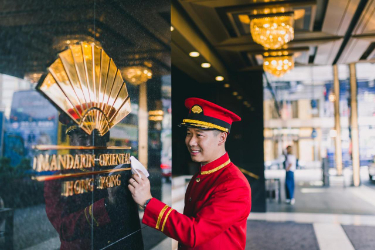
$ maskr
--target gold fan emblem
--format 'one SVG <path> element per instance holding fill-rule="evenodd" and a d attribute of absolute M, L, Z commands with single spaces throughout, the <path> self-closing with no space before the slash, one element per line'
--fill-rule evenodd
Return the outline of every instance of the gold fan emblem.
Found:
<path fill-rule="evenodd" d="M 38 85 L 36 88 L 52 101 L 60 110 L 64 112 L 84 130 L 87 134 L 91 134 L 94 129 L 98 130 L 100 135 L 106 134 L 112 127 L 118 123 L 131 112 L 131 104 L 126 85 L 120 73 L 114 62 L 105 52 L 102 48 L 97 46 L 93 43 L 89 43 L 81 42 L 80 44 L 68 46 L 70 48 L 58 54 L 58 59 L 48 67 L 48 73 Z"/>
<path fill-rule="evenodd" d="M 202 112 L 203 111 L 201 107 L 197 105 L 194 105 L 191 109 L 192 112 L 198 114 Z"/>

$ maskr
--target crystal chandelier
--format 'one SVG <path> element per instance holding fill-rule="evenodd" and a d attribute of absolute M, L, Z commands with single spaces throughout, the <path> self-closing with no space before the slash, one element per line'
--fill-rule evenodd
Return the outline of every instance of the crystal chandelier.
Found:
<path fill-rule="evenodd" d="M 266 48 L 272 49 L 276 49 L 289 42 L 294 39 L 294 19 L 293 15 L 279 15 L 277 16 L 270 16 L 255 18 L 251 20 L 250 27 L 252 37 L 255 42 L 261 45 Z"/>
<path fill-rule="evenodd" d="M 263 67 L 264 71 L 265 71 L 276 76 L 276 77 L 280 77 L 294 68 L 294 60 L 292 56 L 283 56 L 279 57 L 266 57 L 264 58 Z"/>
<path fill-rule="evenodd" d="M 142 66 L 129 66 L 131 67 L 126 67 L 122 68 L 123 78 L 124 76 L 125 80 L 134 85 L 139 85 L 143 83 L 152 78 L 152 73 L 150 69 L 146 67 Z"/>
<path fill-rule="evenodd" d="M 85 35 L 69 35 L 65 36 L 60 36 L 53 38 L 53 42 L 52 47 L 57 51 L 61 51 L 67 49 L 68 46 L 70 45 L 77 44 L 82 41 L 85 42 L 90 43 L 94 43 L 98 46 L 101 47 L 101 46 L 100 42 L 94 39 L 93 37 Z"/>

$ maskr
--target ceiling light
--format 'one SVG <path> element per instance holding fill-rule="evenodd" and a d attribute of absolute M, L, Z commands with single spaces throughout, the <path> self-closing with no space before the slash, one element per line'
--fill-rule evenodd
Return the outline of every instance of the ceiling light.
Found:
<path fill-rule="evenodd" d="M 189 55 L 191 57 L 197 57 L 201 54 L 199 52 L 193 51 L 194 52 L 190 52 Z"/>
<path fill-rule="evenodd" d="M 147 81 L 152 78 L 152 72 L 149 68 L 142 66 L 132 66 L 128 67 L 125 67 L 121 69 L 122 74 L 125 80 L 134 85 L 139 85 Z"/>
<path fill-rule="evenodd" d="M 241 100 L 243 97 L 241 96 L 237 96 L 237 99 Z"/>
<path fill-rule="evenodd" d="M 25 73 L 24 78 L 26 80 L 33 84 L 37 83 L 41 77 L 43 73 L 41 72 L 28 72 L 30 73 Z"/>
<path fill-rule="evenodd" d="M 289 42 L 294 39 L 294 21 L 293 14 L 285 15 L 269 16 L 257 18 L 252 19 L 250 25 L 251 34 L 254 41 L 264 47 L 272 49 L 276 49 Z"/>
<path fill-rule="evenodd" d="M 174 27 L 172 25 L 170 28 L 170 31 L 174 31 Z"/>
<path fill-rule="evenodd" d="M 216 76 L 215 80 L 218 81 L 223 81 L 224 79 L 224 77 L 222 76 Z"/>
<path fill-rule="evenodd" d="M 225 84 L 224 85 L 225 88 L 229 88 L 230 86 L 231 85 L 227 83 Z"/>
<path fill-rule="evenodd" d="M 211 64 L 209 63 L 202 63 L 201 66 L 203 68 L 210 68 L 211 66 Z"/>
<path fill-rule="evenodd" d="M 292 56 L 282 56 L 280 57 L 266 57 L 264 58 L 263 67 L 264 71 L 265 71 L 277 77 L 280 77 L 294 68 L 294 60 Z"/>
<path fill-rule="evenodd" d="M 162 121 L 163 120 L 163 116 L 149 116 L 149 120 L 152 121 L 156 121 L 154 122 L 158 121 Z"/>
<path fill-rule="evenodd" d="M 160 116 L 164 115 L 164 111 L 162 110 L 151 110 L 148 112 L 149 116 Z"/>
<path fill-rule="evenodd" d="M 238 94 L 238 92 L 233 92 L 232 94 L 235 96 L 239 95 Z"/>

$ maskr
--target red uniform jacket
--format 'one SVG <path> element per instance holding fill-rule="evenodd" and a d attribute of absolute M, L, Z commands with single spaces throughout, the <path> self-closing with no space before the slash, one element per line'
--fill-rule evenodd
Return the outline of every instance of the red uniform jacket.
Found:
<path fill-rule="evenodd" d="M 179 249 L 201 249 L 217 250 L 224 249 L 226 250 L 245 249 L 246 241 L 246 226 L 247 220 L 251 207 L 251 193 L 250 186 L 247 180 L 237 167 L 230 160 L 228 154 L 226 154 L 214 161 L 201 167 L 201 171 L 194 176 L 190 182 L 185 197 L 185 203 L 184 214 L 179 213 L 170 207 L 158 200 L 154 198 L 150 201 L 146 208 L 142 222 L 151 227 L 158 229 L 168 236 L 173 238 L 179 241 Z"/>

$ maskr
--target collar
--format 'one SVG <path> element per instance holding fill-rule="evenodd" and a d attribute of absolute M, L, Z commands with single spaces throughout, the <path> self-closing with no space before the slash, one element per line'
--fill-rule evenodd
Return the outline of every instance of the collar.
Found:
<path fill-rule="evenodd" d="M 232 161 L 230 161 L 228 153 L 226 152 L 224 155 L 213 161 L 205 165 L 201 166 L 201 170 L 200 173 L 201 175 L 205 175 L 213 173 L 227 166 Z"/>

